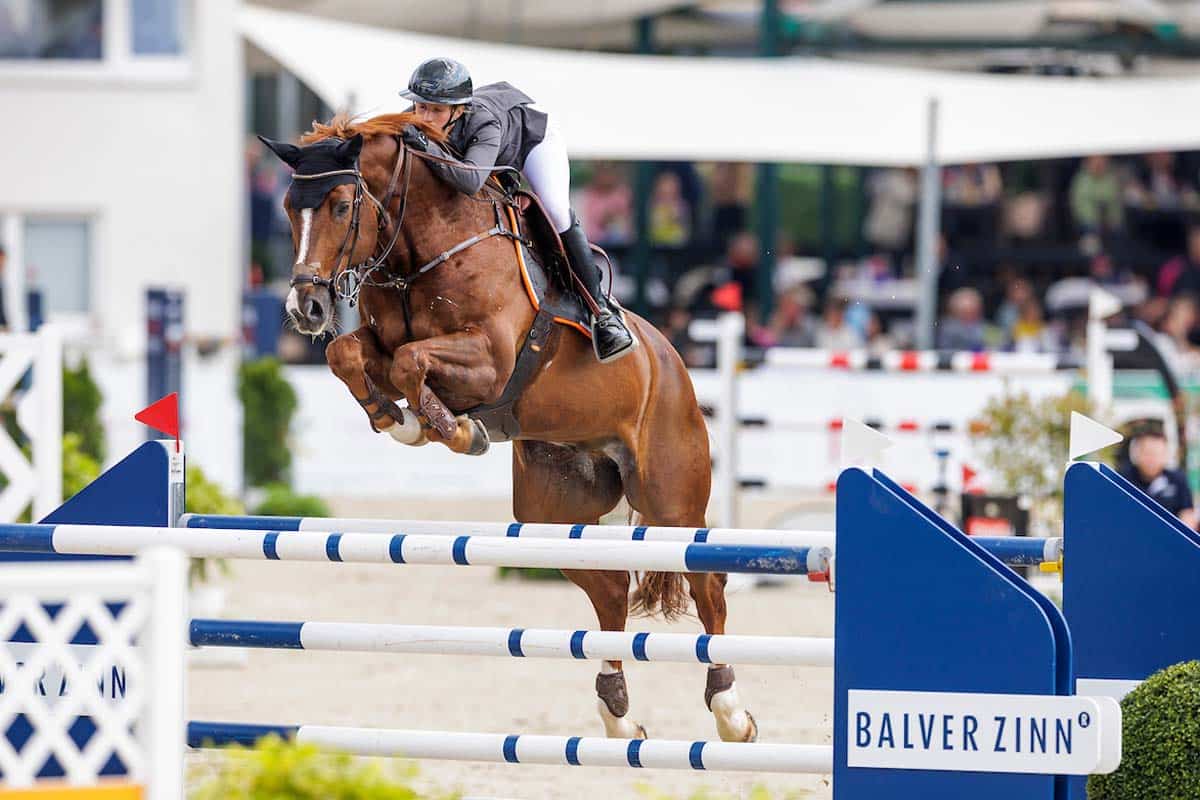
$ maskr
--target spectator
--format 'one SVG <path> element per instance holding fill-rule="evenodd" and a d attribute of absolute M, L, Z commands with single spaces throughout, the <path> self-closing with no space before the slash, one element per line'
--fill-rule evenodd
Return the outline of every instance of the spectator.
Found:
<path fill-rule="evenodd" d="M 733 236 L 746 227 L 750 193 L 750 185 L 748 164 L 724 162 L 715 165 L 712 176 L 711 188 L 712 206 L 712 244 L 717 252 L 724 252 Z"/>
<path fill-rule="evenodd" d="M 1159 270 L 1156 282 L 1156 291 L 1160 296 L 1168 297 L 1178 293 L 1187 293 L 1200 295 L 1200 225 L 1192 225 L 1187 229 L 1186 252 L 1165 262 Z"/>
<path fill-rule="evenodd" d="M 741 308 L 746 315 L 748 332 L 752 337 L 758 334 L 754 329 L 758 319 L 757 312 L 757 270 L 759 251 L 757 238 L 750 232 L 744 231 L 734 236 L 730 241 L 723 266 L 718 272 L 713 293 L 713 304 L 720 308 Z M 721 298 L 730 297 L 731 293 L 737 295 L 731 302 Z"/>
<path fill-rule="evenodd" d="M 896 349 L 896 343 L 886 331 L 878 314 L 871 312 L 867 315 L 866 328 L 866 348 L 870 356 L 879 357 L 888 352 Z"/>
<path fill-rule="evenodd" d="M 1005 297 L 996 314 L 996 323 L 1002 331 L 1012 331 L 1021 315 L 1021 309 L 1026 302 L 1034 297 L 1034 291 L 1029 281 L 1022 277 L 1014 277 L 1007 283 Z"/>
<path fill-rule="evenodd" d="M 964 164 L 945 168 L 942 175 L 945 201 L 949 204 L 964 206 L 985 206 L 995 204 L 1000 198 L 1003 191 L 1003 183 L 1000 171 L 995 164 Z"/>
<path fill-rule="evenodd" d="M 817 347 L 829 350 L 842 351 L 858 349 L 863 345 L 863 339 L 859 332 L 852 327 L 847 320 L 848 301 L 841 297 L 830 297 L 825 303 L 821 322 L 816 330 L 815 343 Z"/>
<path fill-rule="evenodd" d="M 1130 181 L 1127 191 L 1127 198 L 1130 204 L 1143 208 L 1168 210 L 1177 209 L 1186 205 L 1194 205 L 1196 198 L 1195 190 L 1180 179 L 1175 169 L 1175 154 L 1168 152 L 1155 152 L 1143 156 L 1142 166 L 1136 179 Z"/>
<path fill-rule="evenodd" d="M 1132 433 L 1129 446 L 1129 463 L 1121 466 L 1121 474 L 1138 487 L 1194 531 L 1197 525 L 1197 516 L 1186 476 L 1182 470 L 1167 468 L 1167 443 L 1160 420 L 1146 422 Z"/>
<path fill-rule="evenodd" d="M 767 324 L 759 333 L 755 343 L 766 346 L 805 347 L 813 347 L 816 341 L 817 332 L 815 323 L 811 316 L 810 312 L 814 299 L 813 292 L 806 286 L 802 284 L 785 292 L 778 296 L 775 310 Z"/>
<path fill-rule="evenodd" d="M 870 197 L 870 204 L 864 223 L 864 236 L 874 249 L 889 253 L 892 258 L 894 272 L 899 273 L 903 256 L 909 251 L 913 232 L 914 211 L 918 196 L 917 170 L 909 168 L 880 170 L 872 174 L 867 184 L 867 191 Z"/>
<path fill-rule="evenodd" d="M 1200 366 L 1200 359 L 1192 342 L 1193 332 L 1197 329 L 1198 316 L 1196 300 L 1186 295 L 1181 295 L 1171 299 L 1161 326 L 1160 342 L 1174 368 L 1183 371 Z"/>
<path fill-rule="evenodd" d="M 936 344 L 940 349 L 960 351 L 979 351 L 985 348 L 985 332 L 983 318 L 983 304 L 982 297 L 976 289 L 965 287 L 952 292 L 947 303 L 949 315 L 940 322 Z"/>
<path fill-rule="evenodd" d="M 628 245 L 632 240 L 632 192 L 625 178 L 615 165 L 607 163 L 596 163 L 591 181 L 582 189 L 580 206 L 581 220 L 589 239 L 604 247 Z"/>
<path fill-rule="evenodd" d="M 1075 175 L 1070 186 L 1070 205 L 1074 221 L 1082 233 L 1101 234 L 1122 230 L 1124 224 L 1124 211 L 1121 184 L 1108 156 L 1097 155 L 1088 157 Z"/>
<path fill-rule="evenodd" d="M 1022 301 L 1018 318 L 1011 328 L 1007 329 L 1010 343 L 1014 351 L 1026 353 L 1057 353 L 1060 349 L 1054 330 L 1044 322 L 1042 304 L 1038 298 L 1031 295 Z"/>
<path fill-rule="evenodd" d="M 650 236 L 652 244 L 660 246 L 679 247 L 686 245 L 690 237 L 690 209 L 682 193 L 682 186 L 679 176 L 673 172 L 661 172 L 655 180 L 650 203 Z"/>

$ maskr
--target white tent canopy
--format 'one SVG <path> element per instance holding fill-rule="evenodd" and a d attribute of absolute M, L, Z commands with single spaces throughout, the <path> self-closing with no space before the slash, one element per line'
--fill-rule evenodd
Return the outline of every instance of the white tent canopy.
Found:
<path fill-rule="evenodd" d="M 405 105 L 396 93 L 418 61 L 440 54 L 460 59 L 470 67 L 478 85 L 507 79 L 535 98 L 565 132 L 571 155 L 578 158 L 731 160 L 873 165 L 917 165 L 926 162 L 928 101 L 939 99 L 938 160 L 943 163 L 1044 158 L 1092 154 L 1200 148 L 1196 106 L 1200 98 L 1200 77 L 1095 79 L 976 75 L 812 59 L 743 59 L 630 56 L 517 47 L 360 26 L 246 5 L 239 16 L 242 34 L 305 82 L 331 106 L 368 114 L 399 110 Z"/>

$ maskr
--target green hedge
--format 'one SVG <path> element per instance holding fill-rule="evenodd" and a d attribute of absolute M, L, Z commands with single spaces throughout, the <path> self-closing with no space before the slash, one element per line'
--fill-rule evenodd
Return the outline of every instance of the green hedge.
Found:
<path fill-rule="evenodd" d="M 243 458 L 245 481 L 248 486 L 265 486 L 276 483 L 289 484 L 291 455 L 288 446 L 288 437 L 291 421 L 298 406 L 298 400 L 294 390 L 284 377 L 281 363 L 276 358 L 264 358 L 241 363 L 238 378 L 238 395 L 243 407 Z"/>
<path fill-rule="evenodd" d="M 1200 797 L 1200 661 L 1191 661 L 1172 666 L 1153 675 L 1122 700 L 1122 760 L 1120 768 L 1112 774 L 1091 776 L 1088 783 L 1089 800 L 1181 800 Z M 1192 613 L 1190 609 L 1180 609 L 1180 613 Z"/>

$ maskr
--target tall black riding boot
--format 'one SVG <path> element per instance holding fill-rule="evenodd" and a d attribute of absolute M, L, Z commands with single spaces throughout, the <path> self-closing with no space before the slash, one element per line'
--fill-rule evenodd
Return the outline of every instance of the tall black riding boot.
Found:
<path fill-rule="evenodd" d="M 601 288 L 601 270 L 596 266 L 592 252 L 579 220 L 572 213 L 572 225 L 560 235 L 566 251 L 571 269 L 595 301 L 601 312 L 593 317 L 591 326 L 593 345 L 598 360 L 602 363 L 611 362 L 632 351 L 637 345 L 637 340 L 625 324 L 619 312 L 613 309 Z"/>

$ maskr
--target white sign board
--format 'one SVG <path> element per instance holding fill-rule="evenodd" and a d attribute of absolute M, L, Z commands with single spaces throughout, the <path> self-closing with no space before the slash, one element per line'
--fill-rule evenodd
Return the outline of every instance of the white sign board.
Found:
<path fill-rule="evenodd" d="M 1080 775 L 1114 772 L 1121 760 L 1121 715 L 1119 705 L 1109 697 L 1055 696 L 852 690 L 848 691 L 848 765 L 852 767 L 1041 774 Z"/>

